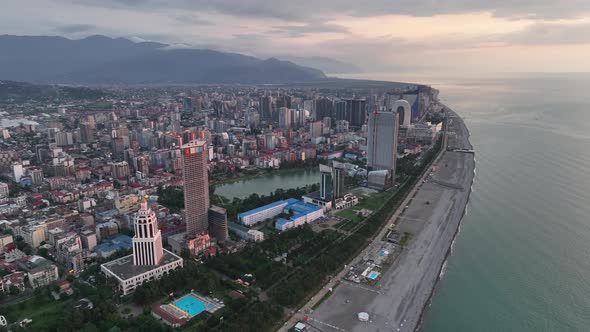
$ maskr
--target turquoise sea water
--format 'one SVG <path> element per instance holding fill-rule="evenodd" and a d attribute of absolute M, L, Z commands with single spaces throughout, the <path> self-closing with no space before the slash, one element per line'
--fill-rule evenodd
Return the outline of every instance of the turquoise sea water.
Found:
<path fill-rule="evenodd" d="M 444 331 L 590 331 L 590 93 L 590 74 L 544 74 L 488 78 L 441 80 L 431 82 L 441 93 L 441 100 L 463 117 L 471 133 L 471 141 L 476 151 L 476 175 L 468 209 L 445 270 L 426 315 L 422 330 L 427 332 Z"/>

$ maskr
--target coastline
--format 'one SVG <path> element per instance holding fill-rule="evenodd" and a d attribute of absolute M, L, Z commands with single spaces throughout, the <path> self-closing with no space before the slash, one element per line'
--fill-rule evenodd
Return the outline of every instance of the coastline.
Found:
<path fill-rule="evenodd" d="M 460 224 L 466 210 L 474 177 L 475 159 L 473 154 L 447 151 L 444 144 L 443 150 L 435 162 L 438 166 L 436 171 L 429 176 L 427 181 L 418 185 L 413 193 L 408 194 L 408 204 L 397 211 L 388 223 L 396 222 L 396 229 L 403 231 L 410 231 L 414 237 L 391 266 L 386 267 L 380 280 L 375 287 L 343 281 L 309 316 L 308 324 L 317 330 L 326 331 L 378 331 L 382 330 L 405 331 L 414 331 L 419 329 L 440 277 L 445 263 L 451 253 L 451 246 L 458 233 Z M 446 106 L 449 124 L 448 147 L 470 149 L 469 132 L 462 119 Z M 364 251 L 352 261 L 356 261 L 372 248 L 379 246 L 382 238 L 380 233 Z M 359 312 L 367 312 L 370 316 L 369 322 L 360 322 L 356 317 Z"/>
<path fill-rule="evenodd" d="M 433 286 L 432 290 L 428 299 L 424 305 L 421 313 L 419 319 L 418 323 L 414 330 L 416 331 L 420 331 L 427 313 L 427 310 L 430 305 L 435 294 L 437 288 L 444 275 L 443 269 L 445 269 L 445 265 L 447 264 L 448 260 L 452 254 L 453 245 L 457 238 L 460 232 L 460 228 L 464 218 L 466 215 L 468 205 L 471 194 L 473 191 L 473 185 L 476 174 L 476 166 L 475 155 L 473 161 L 473 174 L 471 178 L 471 182 L 469 191 L 467 195 L 466 202 L 461 217 L 458 222 L 456 231 L 451 241 L 444 259 L 441 264 L 439 271 L 439 277 L 435 282 Z M 473 147 L 469 140 L 470 134 L 468 127 L 465 125 L 464 120 L 459 117 L 455 112 L 453 112 L 457 117 L 457 118 L 461 119 L 461 123 L 466 133 L 465 137 L 466 145 L 465 149 L 472 149 Z"/>

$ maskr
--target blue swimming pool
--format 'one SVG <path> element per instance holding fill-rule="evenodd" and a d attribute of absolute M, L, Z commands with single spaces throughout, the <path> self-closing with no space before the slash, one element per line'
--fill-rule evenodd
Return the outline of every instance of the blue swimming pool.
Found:
<path fill-rule="evenodd" d="M 380 250 L 378 253 L 378 256 L 381 257 L 385 256 L 385 254 L 386 254 L 384 250 Z"/>
<path fill-rule="evenodd" d="M 374 280 L 375 279 L 380 275 L 380 273 L 375 271 L 373 271 L 369 274 L 369 278 Z"/>
<path fill-rule="evenodd" d="M 201 301 L 201 300 L 190 294 L 189 294 L 175 301 L 174 304 L 175 306 L 188 313 L 191 317 L 197 315 L 206 309 L 205 303 Z"/>

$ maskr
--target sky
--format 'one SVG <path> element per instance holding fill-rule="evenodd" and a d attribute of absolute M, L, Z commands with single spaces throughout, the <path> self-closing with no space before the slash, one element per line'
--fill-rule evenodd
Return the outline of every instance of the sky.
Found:
<path fill-rule="evenodd" d="M 272 56 L 322 56 L 353 63 L 366 72 L 454 72 L 471 73 L 500 72 L 589 72 L 590 66 L 590 0 L 295 0 L 21 0 L 2 0 L 0 6 L 0 34 L 23 35 L 56 35 L 76 39 L 95 34 L 161 42 L 179 47 L 209 48 L 252 55 L 264 58 Z"/>

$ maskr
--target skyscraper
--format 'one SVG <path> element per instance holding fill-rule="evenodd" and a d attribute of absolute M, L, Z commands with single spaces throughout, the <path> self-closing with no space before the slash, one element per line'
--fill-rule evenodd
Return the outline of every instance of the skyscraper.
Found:
<path fill-rule="evenodd" d="M 289 110 L 292 106 L 292 100 L 291 96 L 287 95 L 279 95 L 276 100 L 276 107 L 277 109 L 283 107 L 289 108 Z"/>
<path fill-rule="evenodd" d="M 134 222 L 135 234 L 132 240 L 132 254 L 122 257 L 101 265 L 101 271 L 109 278 L 113 278 L 118 284 L 118 288 L 124 296 L 134 291 L 139 286 L 152 280 L 159 279 L 166 274 L 183 266 L 183 259 L 168 251 L 163 249 L 162 242 L 161 233 L 158 227 L 156 215 L 148 206 L 147 199 L 144 197 L 141 202 L 140 208 L 134 218 Z"/>
<path fill-rule="evenodd" d="M 406 127 L 410 125 L 412 116 L 411 113 L 411 106 L 409 102 L 405 100 L 398 100 L 393 103 L 392 107 L 392 111 L 398 113 L 399 115 L 399 124 L 400 126 L 404 126 Z"/>
<path fill-rule="evenodd" d="M 144 197 L 141 202 L 141 206 L 135 217 L 134 223 L 135 235 L 132 240 L 133 246 L 133 265 L 158 265 L 164 254 L 162 244 L 161 233 L 159 229 L 155 212 L 148 207 L 147 199 Z"/>
<path fill-rule="evenodd" d="M 184 193 L 185 213 L 185 219 L 187 227 L 187 238 L 191 238 L 208 231 L 208 217 L 209 203 L 207 157 L 207 146 L 205 141 L 199 140 L 194 140 L 182 146 L 183 162 Z"/>
<path fill-rule="evenodd" d="M 348 121 L 348 118 L 346 110 L 347 105 L 346 102 L 341 100 L 334 101 L 335 115 L 336 120 L 344 120 Z"/>
<path fill-rule="evenodd" d="M 317 120 L 321 120 L 325 117 L 332 117 L 333 115 L 333 104 L 332 100 L 329 99 L 324 97 L 325 98 L 320 98 L 315 101 L 315 117 L 313 117 Z"/>
<path fill-rule="evenodd" d="M 81 123 L 80 126 L 80 141 L 85 144 L 89 144 L 94 142 L 95 141 L 94 134 L 94 129 L 92 125 L 88 123 Z"/>
<path fill-rule="evenodd" d="M 398 137 L 398 130 L 399 124 L 397 112 L 372 112 L 369 117 L 368 140 L 368 148 L 367 165 L 370 170 L 387 170 L 390 174 L 391 180 L 395 179 L 395 174 Z"/>
<path fill-rule="evenodd" d="M 366 122 L 366 99 L 346 99 L 346 115 L 350 125 L 354 127 L 359 128 Z"/>
<path fill-rule="evenodd" d="M 212 206 L 209 210 L 209 223 L 210 231 L 211 235 L 215 238 L 220 242 L 227 241 L 229 238 L 228 231 L 227 214 L 226 209 L 216 206 Z"/>
<path fill-rule="evenodd" d="M 344 182 L 345 172 L 346 168 L 344 164 L 339 162 L 333 161 L 332 164 L 332 179 L 333 183 L 332 185 L 333 189 L 332 198 L 333 204 L 335 204 L 335 200 L 342 197 L 344 194 Z"/>
<path fill-rule="evenodd" d="M 292 114 L 290 109 L 286 107 L 282 107 L 278 109 L 279 115 L 279 127 L 284 128 L 290 128 L 292 123 Z"/>
<path fill-rule="evenodd" d="M 333 171 L 331 167 L 326 165 L 320 164 L 320 198 L 323 200 L 329 200 L 332 198 L 333 188 L 332 175 L 332 171 Z"/>
<path fill-rule="evenodd" d="M 261 119 L 264 121 L 268 121 L 272 120 L 273 114 L 273 102 L 272 97 L 268 96 L 264 96 L 260 98 L 259 104 L 259 108 Z"/>

